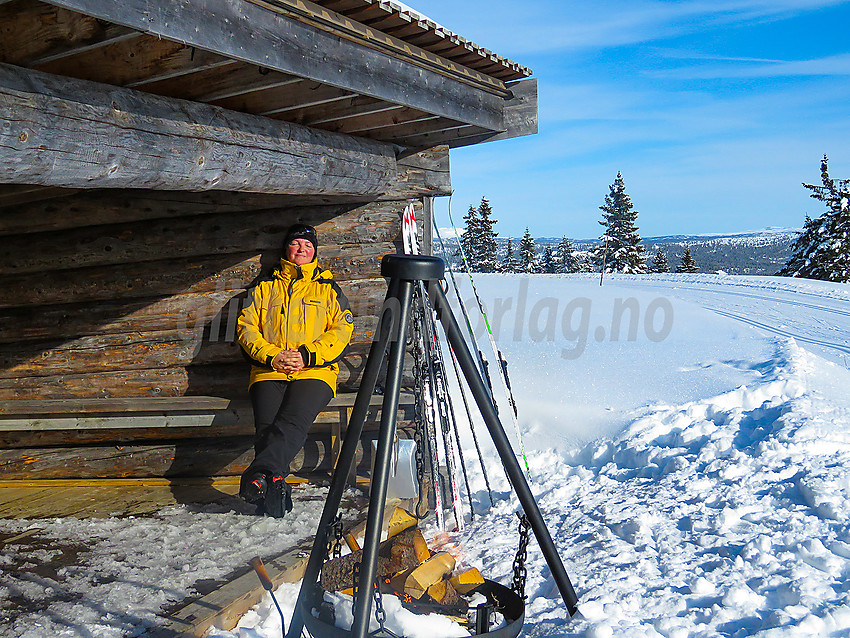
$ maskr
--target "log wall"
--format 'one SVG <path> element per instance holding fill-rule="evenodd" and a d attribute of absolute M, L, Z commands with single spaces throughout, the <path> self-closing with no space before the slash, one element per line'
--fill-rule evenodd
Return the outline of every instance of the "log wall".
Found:
<path fill-rule="evenodd" d="M 330 269 L 350 300 L 355 318 L 354 340 L 341 364 L 339 391 L 356 391 L 387 284 L 380 276 L 380 258 L 400 248 L 401 212 L 412 201 L 424 222 L 430 208 L 429 195 L 445 194 L 449 188 L 448 151 L 445 147 L 400 160 L 394 186 L 375 201 L 312 195 L 278 195 L 216 191 L 196 193 L 140 190 L 0 189 L 0 431 L 0 475 L 8 479 L 238 475 L 252 459 L 251 417 L 210 427 L 164 427 L 176 416 L 164 410 L 158 423 L 158 408 L 169 396 L 203 414 L 204 397 L 218 397 L 245 404 L 250 365 L 235 340 L 235 323 L 253 284 L 270 273 L 279 262 L 284 234 L 297 221 L 318 227 L 320 265 Z M 290 469 L 303 474 L 330 471 L 338 441 L 328 430 L 333 411 L 321 415 L 305 449 Z M 90 424 L 73 412 L 43 414 L 44 399 L 111 407 L 108 426 Z M 368 471 L 376 416 L 372 414 L 359 448 L 359 471 Z M 113 399 L 138 407 L 121 412 Z M 409 428 L 409 413 L 398 424 Z M 151 410 L 138 412 L 139 400 Z"/>
<path fill-rule="evenodd" d="M 0 400 L 77 397 L 214 396 L 237 398 L 245 396 L 248 365 L 235 341 L 235 321 L 247 298 L 247 290 L 279 262 L 281 241 L 289 225 L 297 221 L 316 225 L 320 237 L 319 262 L 330 269 L 350 299 L 356 319 L 354 339 L 339 376 L 341 389 L 355 389 L 386 287 L 378 266 L 385 253 L 395 252 L 400 230 L 400 212 L 409 200 L 351 204 L 278 206 L 259 210 L 220 210 L 215 206 L 193 208 L 164 201 L 125 199 L 106 214 L 100 210 L 104 194 L 76 194 L 46 206 L 66 211 L 58 228 L 21 233 L 22 221 L 40 215 L 45 203 L 19 205 L 0 212 L 0 275 L 5 283 L 0 291 Z M 76 215 L 90 224 L 69 229 L 68 217 Z"/>

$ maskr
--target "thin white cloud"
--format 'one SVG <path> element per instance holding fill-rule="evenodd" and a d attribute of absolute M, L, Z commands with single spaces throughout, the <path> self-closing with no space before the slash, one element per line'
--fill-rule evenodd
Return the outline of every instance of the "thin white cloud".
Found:
<path fill-rule="evenodd" d="M 648 72 L 648 76 L 663 79 L 674 79 L 678 80 L 789 77 L 843 76 L 850 75 L 850 54 L 839 54 L 815 59 L 803 60 L 771 61 L 766 63 L 762 61 L 754 62 L 735 60 L 729 60 L 732 64 L 702 65 Z"/>

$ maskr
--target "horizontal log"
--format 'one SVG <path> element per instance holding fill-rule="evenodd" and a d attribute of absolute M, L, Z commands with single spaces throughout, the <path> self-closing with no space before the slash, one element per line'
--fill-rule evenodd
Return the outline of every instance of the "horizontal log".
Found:
<path fill-rule="evenodd" d="M 262 253 L 238 253 L 113 266 L 109 268 L 93 267 L 63 271 L 51 271 L 49 278 L 41 273 L 5 276 L 0 291 L 0 308 L 67 303 L 173 295 L 184 292 L 197 293 L 251 286 L 262 277 L 267 276 L 281 262 L 279 249 Z M 331 269 L 335 279 L 341 283 L 353 280 L 373 279 L 380 276 L 380 260 L 385 254 L 398 252 L 394 243 L 381 243 L 373 245 L 357 245 L 337 247 L 320 247 L 320 266 Z"/>
<path fill-rule="evenodd" d="M 230 323 L 233 333 L 225 325 L 212 334 L 209 329 L 200 330 L 190 327 L 156 331 L 84 336 L 65 342 L 33 342 L 0 344 L 0 378 L 10 378 L 154 368 L 243 362 L 244 358 L 241 348 L 234 339 L 235 321 Z M 375 321 L 373 317 L 355 318 L 355 334 L 348 350 L 349 356 L 363 355 L 368 352 Z"/>
<path fill-rule="evenodd" d="M 212 396 L 194 395 L 193 396 L 150 398 L 132 398 L 44 399 L 36 401 L 19 401 L 0 404 L 0 418 L 14 418 L 22 415 L 60 417 L 71 414 L 83 419 L 92 415 L 109 416 L 122 415 L 126 416 L 155 414 L 224 416 L 223 424 L 229 423 L 234 424 L 246 418 L 250 420 L 250 405 L 247 401 L 235 400 Z M 354 408 L 357 396 L 355 393 L 339 393 L 328 402 L 325 411 Z M 369 405 L 377 407 L 383 405 L 383 397 L 379 395 L 371 395 Z M 399 399 L 400 405 L 412 404 L 414 397 L 410 394 L 402 393 Z M 206 425 L 213 425 L 212 421 Z"/>
<path fill-rule="evenodd" d="M 21 205 L 31 205 L 37 202 L 42 202 L 54 199 L 64 199 L 80 191 L 76 189 L 69 189 L 54 187 L 49 187 L 34 185 L 0 184 L 0 217 L 4 207 L 13 207 Z M 20 226 L 26 227 L 25 223 Z"/>
<path fill-rule="evenodd" d="M 210 326 L 209 333 L 218 339 L 233 335 L 234 327 L 232 318 L 244 305 L 248 297 L 244 289 L 174 295 L 165 299 L 147 298 L 118 301 L 102 301 L 17 308 L 0 308 L 0 343 L 19 343 L 27 341 L 75 338 L 80 336 L 165 330 L 186 327 Z M 386 282 L 382 279 L 345 282 L 340 285 L 350 302 L 352 311 L 356 317 L 376 315 L 381 307 L 386 293 Z"/>
<path fill-rule="evenodd" d="M 152 369 L 131 369 L 109 372 L 70 374 L 57 374 L 49 376 L 31 377 L 0 378 L 0 401 L 24 400 L 105 397 L 153 397 L 195 395 L 206 395 L 237 399 L 245 398 L 247 392 L 250 365 L 244 361 L 238 361 L 224 364 Z M 354 392 L 358 390 L 360 378 L 365 365 L 365 356 L 351 355 L 341 361 L 337 385 L 339 392 Z M 406 387 L 412 387 L 413 382 L 411 358 L 406 356 L 403 380 Z"/>
<path fill-rule="evenodd" d="M 156 260 L 269 250 L 279 251 L 288 228 L 297 221 L 315 226 L 321 242 L 319 256 L 324 259 L 326 246 L 331 254 L 342 246 L 355 253 L 353 246 L 391 243 L 399 235 L 401 206 L 394 202 L 384 202 L 357 207 L 316 207 L 301 209 L 260 211 L 238 214 L 226 213 L 89 227 L 65 231 L 60 234 L 52 232 L 24 235 L 19 242 L 12 236 L 7 238 L 0 249 L 0 274 L 16 274 L 151 261 Z"/>
<path fill-rule="evenodd" d="M 106 190 L 85 190 L 29 185 L 0 184 L 0 235 L 56 230 L 124 221 L 132 221 L 231 211 L 238 212 L 266 209 L 285 209 L 294 207 L 363 204 L 377 200 L 374 196 L 298 195 L 213 191 L 192 192 L 186 191 L 157 191 L 138 189 Z M 386 192 L 377 197 L 378 201 L 400 201 L 427 196 L 447 196 L 451 194 L 448 147 L 441 146 L 398 159 L 396 180 Z"/>
<path fill-rule="evenodd" d="M 17 449 L 25 448 L 89 446 L 104 444 L 123 445 L 173 441 L 198 438 L 199 433 L 208 438 L 240 436 L 250 437 L 255 433 L 251 423 L 238 426 L 211 426 L 203 428 L 201 433 L 197 427 L 143 428 L 126 427 L 110 429 L 105 428 L 58 430 L 0 430 L 0 448 Z M 318 435 L 328 435 L 337 421 L 339 417 L 329 413 L 319 417 L 310 431 Z M 380 410 L 371 407 L 364 425 L 364 432 L 374 432 L 380 428 Z M 397 424 L 401 438 L 412 438 L 415 427 L 413 421 L 408 419 L 400 419 Z"/>
<path fill-rule="evenodd" d="M 4 449 L 0 449 L 0 475 L 7 479 L 131 478 L 225 476 L 236 476 L 245 471 L 253 458 L 253 436 L 210 439 L 187 439 L 159 443 L 120 445 L 97 445 Z M 330 434 L 319 434 L 309 437 L 305 447 L 295 456 L 289 470 L 296 474 L 308 474 L 314 472 L 331 472 L 334 459 Z M 366 437 L 367 444 L 358 443 L 355 462 L 359 473 L 369 472 L 372 445 Z"/>
<path fill-rule="evenodd" d="M 307 202 L 293 203 L 294 196 L 212 191 L 198 193 L 165 191 L 123 190 L 107 190 L 85 191 L 34 186 L 28 188 L 49 191 L 41 197 L 32 196 L 32 200 L 16 204 L 15 199 L 28 195 L 10 191 L 11 186 L 0 187 L 0 234 L 6 235 L 52 231 L 117 223 L 221 213 L 242 213 L 258 210 L 311 205 Z M 45 196 L 51 192 L 56 196 L 50 198 Z"/>
<path fill-rule="evenodd" d="M 8 185 L 0 185 L 0 235 L 32 233 L 155 220 L 172 220 L 176 218 L 227 213 L 239 215 L 264 210 L 278 224 L 283 223 L 286 216 L 292 216 L 292 223 L 298 221 L 315 225 L 338 216 L 355 216 L 376 211 L 400 210 L 422 191 L 429 191 L 428 183 L 439 175 L 448 174 L 448 166 L 443 167 L 438 159 L 426 158 L 424 154 L 399 161 L 400 177 L 409 185 L 410 197 L 393 200 L 379 200 L 384 204 L 341 200 L 337 197 L 277 195 L 212 191 L 198 193 L 162 191 L 118 190 L 81 191 L 35 186 L 14 188 Z M 41 197 L 30 195 L 30 191 L 39 189 L 44 192 Z M 323 244 L 334 243 L 323 238 Z"/>
<path fill-rule="evenodd" d="M 0 451 L 0 472 L 7 479 L 29 479 L 163 477 L 228 476 L 241 474 L 249 465 L 253 457 L 253 436 L 215 439 L 192 439 L 159 444 L 118 446 L 110 445 L 46 448 L 23 448 Z M 291 467 L 295 470 L 322 470 L 330 467 L 330 444 L 328 436 L 319 441 L 309 441 Z"/>
<path fill-rule="evenodd" d="M 208 105 L 166 98 L 83 80 L 74 80 L 0 63 L 0 117 L 11 124 L 0 129 L 0 162 L 5 167 L 0 177 L 4 183 L 24 183 L 77 188 L 143 188 L 174 190 L 225 190 L 299 194 L 378 195 L 388 190 L 396 175 L 395 156 L 392 145 L 317 130 L 290 123 L 235 112 Z"/>

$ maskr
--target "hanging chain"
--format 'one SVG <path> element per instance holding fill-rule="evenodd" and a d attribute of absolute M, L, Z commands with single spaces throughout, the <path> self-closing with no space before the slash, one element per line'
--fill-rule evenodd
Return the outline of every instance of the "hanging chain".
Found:
<path fill-rule="evenodd" d="M 519 546 L 513 564 L 513 581 L 511 589 L 522 598 L 525 599 L 525 589 L 527 574 L 525 563 L 527 555 L 527 549 L 529 541 L 529 535 L 530 523 L 525 513 L 521 514 L 517 513 L 519 520 Z"/>
<path fill-rule="evenodd" d="M 375 617 L 378 622 L 380 630 L 383 633 L 385 629 L 384 625 L 386 621 L 386 612 L 383 607 L 382 600 L 377 581 L 373 582 L 373 589 L 375 613 Z"/>
<path fill-rule="evenodd" d="M 421 316 L 422 310 L 419 304 L 415 302 L 414 306 L 413 339 L 412 349 L 414 363 L 413 367 L 414 381 L 413 387 L 414 393 L 414 439 L 416 443 L 416 450 L 415 457 L 419 495 L 416 510 L 416 516 L 420 517 L 421 506 L 426 495 L 422 488 L 424 484 L 425 472 L 425 451 L 428 444 L 425 420 L 425 400 L 423 392 L 424 383 L 423 381 L 424 357 L 421 347 Z"/>
<path fill-rule="evenodd" d="M 326 529 L 326 539 L 325 560 L 332 558 L 338 558 L 341 556 L 343 536 L 342 527 L 342 520 L 340 514 L 336 514 L 328 523 Z"/>

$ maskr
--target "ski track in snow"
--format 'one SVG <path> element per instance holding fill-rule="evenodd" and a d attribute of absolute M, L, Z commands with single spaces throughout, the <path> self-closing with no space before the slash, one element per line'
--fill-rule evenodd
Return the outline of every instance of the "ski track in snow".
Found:
<path fill-rule="evenodd" d="M 850 636 L 850 375 L 844 356 L 850 331 L 850 286 L 791 279 L 705 275 L 607 276 L 601 289 L 596 276 L 530 276 L 525 318 L 505 313 L 499 345 L 507 356 L 531 469 L 530 484 L 579 597 L 579 613 L 570 620 L 534 538 L 529 545 L 525 636 L 571 637 L 764 638 Z M 463 532 L 449 535 L 448 543 L 461 562 L 479 567 L 488 578 L 509 584 L 518 537 L 515 499 L 483 427 L 479 432 L 495 504 L 491 507 L 466 423 L 460 424 L 476 515 Z M 201 557 L 222 556 L 219 572 L 227 573 L 227 535 L 209 535 L 174 558 L 140 532 L 134 534 L 115 521 L 110 523 L 140 547 L 165 553 L 151 564 L 162 568 L 147 586 L 185 591 L 193 577 L 182 581 L 173 573 L 181 564 L 202 573 Z M 104 614 L 143 617 L 139 630 L 151 620 L 157 605 L 128 589 L 124 603 L 93 587 L 88 594 L 101 606 L 86 616 L 55 608 L 50 613 L 66 614 L 64 625 L 47 616 L 40 619 L 62 629 L 49 635 L 103 636 Z M 614 341 L 608 328 L 619 298 L 633 297 L 641 312 L 660 294 L 675 312 L 669 336 L 651 341 L 641 333 Z M 579 297 L 590 299 L 582 349 L 556 331 L 549 333 L 546 312 Z M 212 630 L 210 638 L 260 638 L 280 636 L 280 622 L 269 596 L 232 631 Z M 522 277 L 480 276 L 475 283 L 490 307 L 510 297 L 518 315 Z M 53 521 L 54 533 L 73 538 L 91 533 L 72 521 Z M 276 522 L 296 534 L 312 533 L 318 510 L 310 520 Z M 416 636 L 448 636 L 446 629 L 421 618 Z M 277 592 L 287 617 L 298 585 L 284 585 Z M 1 521 L 3 531 L 45 525 L 45 521 Z M 209 515 L 226 529 L 239 515 Z M 537 333 L 528 312 L 539 307 Z M 121 578 L 145 578 L 114 567 Z M 249 531 L 233 531 L 250 546 Z M 486 338 L 480 338 L 481 348 L 491 360 Z M 233 556 L 231 564 L 243 564 L 244 556 Z M 562 351 L 579 355 L 566 360 Z"/>

